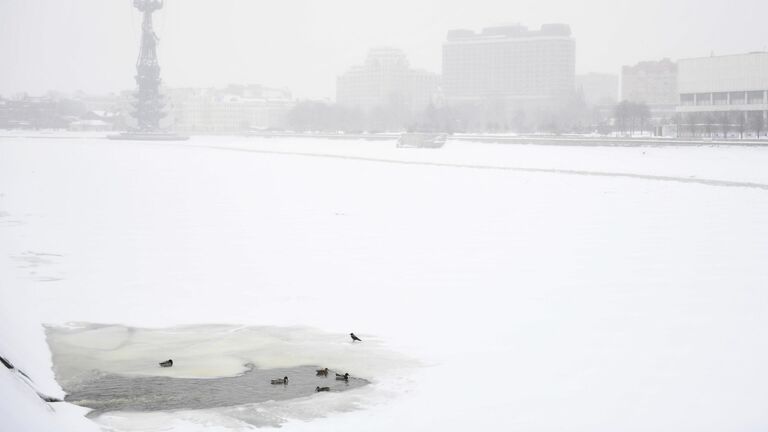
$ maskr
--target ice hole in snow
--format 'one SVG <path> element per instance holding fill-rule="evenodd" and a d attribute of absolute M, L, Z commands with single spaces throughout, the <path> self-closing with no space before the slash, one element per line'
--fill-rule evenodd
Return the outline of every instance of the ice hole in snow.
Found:
<path fill-rule="evenodd" d="M 411 362 L 372 343 L 352 343 L 345 335 L 324 333 L 305 328 L 248 327 L 224 325 L 199 325 L 160 329 L 135 328 L 121 325 L 73 324 L 64 327 L 47 327 L 46 332 L 57 380 L 67 393 L 66 401 L 93 409 L 92 416 L 114 411 L 127 412 L 208 409 L 308 397 L 323 398 L 327 393 L 315 394 L 316 387 L 330 387 L 330 393 L 343 392 L 364 386 L 376 378 L 370 375 L 394 367 L 408 366 Z M 269 380 L 289 376 L 288 385 L 272 385 Z M 336 380 L 335 373 L 351 373 L 348 382 Z M 329 377 L 316 376 L 315 370 L 329 367 Z M 173 367 L 161 368 L 158 363 L 173 358 Z"/>

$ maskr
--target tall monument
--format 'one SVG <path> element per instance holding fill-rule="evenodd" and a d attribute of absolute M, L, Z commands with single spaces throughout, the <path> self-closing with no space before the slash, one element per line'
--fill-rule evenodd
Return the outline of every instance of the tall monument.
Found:
<path fill-rule="evenodd" d="M 157 45 L 159 40 L 154 31 L 152 23 L 152 13 L 163 7 L 163 0 L 134 0 L 133 5 L 143 14 L 141 44 L 136 66 L 136 80 L 138 88 L 136 94 L 135 111 L 132 113 L 137 122 L 137 126 L 133 131 L 107 137 L 113 139 L 142 140 L 183 140 L 189 137 L 163 132 L 160 127 L 160 120 L 166 115 L 163 111 L 163 98 L 160 92 L 160 68 L 157 56 Z"/>
<path fill-rule="evenodd" d="M 136 65 L 137 74 L 135 78 L 138 86 L 134 116 L 138 123 L 138 131 L 151 133 L 159 131 L 159 121 L 166 115 L 162 112 L 163 102 L 159 91 L 160 83 L 160 69 L 156 50 L 158 39 L 153 29 L 152 20 L 152 13 L 163 7 L 163 0 L 134 0 L 134 5 L 143 15 L 141 45 Z"/>

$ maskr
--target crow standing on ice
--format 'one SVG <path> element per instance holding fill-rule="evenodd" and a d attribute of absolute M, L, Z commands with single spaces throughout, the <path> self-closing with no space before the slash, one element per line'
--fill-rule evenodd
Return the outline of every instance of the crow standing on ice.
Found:
<path fill-rule="evenodd" d="M 350 333 L 350 337 L 351 337 L 353 342 L 358 341 L 362 341 L 361 339 L 357 337 L 354 333 Z"/>

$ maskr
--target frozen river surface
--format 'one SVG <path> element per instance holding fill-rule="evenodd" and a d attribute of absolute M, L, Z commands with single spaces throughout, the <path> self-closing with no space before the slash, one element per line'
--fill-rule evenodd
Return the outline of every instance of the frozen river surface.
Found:
<path fill-rule="evenodd" d="M 217 354 L 215 365 L 238 371 L 254 356 L 259 367 L 284 368 L 314 365 L 336 367 L 371 383 L 354 390 L 217 409 L 105 413 L 92 420 L 112 430 L 246 430 L 252 427 L 281 425 L 287 431 L 499 430 L 540 431 L 755 431 L 768 429 L 768 291 L 768 149 L 740 147 L 596 147 L 514 146 L 449 142 L 442 150 L 397 150 L 392 142 L 197 138 L 182 144 L 119 143 L 84 138 L 46 139 L 0 138 L 0 352 L 28 372 L 40 390 L 61 397 L 42 323 L 60 326 L 72 322 L 120 324 L 123 328 L 164 329 L 225 324 L 270 330 L 253 352 L 240 357 L 237 341 L 200 352 Z M 38 411 L 11 394 L 0 395 L 16 404 L 0 406 L 0 426 Z M 131 363 L 139 349 L 126 358 L 93 358 L 123 367 L 120 373 L 142 374 L 141 365 Z M 60 404 L 51 418 L 76 426 L 79 417 Z M 187 363 L 186 379 L 221 375 Z M 352 330 L 365 341 L 354 346 L 345 338 Z"/>

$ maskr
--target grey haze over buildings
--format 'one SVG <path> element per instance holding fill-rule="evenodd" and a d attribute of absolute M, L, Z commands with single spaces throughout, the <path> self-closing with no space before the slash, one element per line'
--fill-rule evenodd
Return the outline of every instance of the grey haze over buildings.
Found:
<path fill-rule="evenodd" d="M 577 73 L 602 72 L 618 74 L 622 66 L 650 59 L 696 57 L 764 50 L 768 42 L 765 19 L 768 14 L 768 2 L 761 0 L 703 1 L 624 0 L 606 1 L 527 0 L 517 1 L 418 1 L 394 0 L 385 2 L 286 0 L 272 2 L 236 0 L 169 0 L 156 17 L 156 29 L 161 39 L 160 54 L 164 83 L 176 87 L 201 87 L 224 86 L 230 83 L 259 83 L 275 87 L 288 87 L 299 98 L 334 98 L 336 79 L 353 65 L 363 64 L 370 47 L 384 46 L 402 49 L 412 67 L 441 74 L 442 46 L 450 29 L 478 30 L 496 25 L 521 23 L 535 30 L 542 24 L 558 22 L 570 24 L 576 46 L 575 67 Z M 38 95 L 50 90 L 102 93 L 132 89 L 141 19 L 129 0 L 1 0 L 0 5 L 0 96 L 23 92 Z"/>

